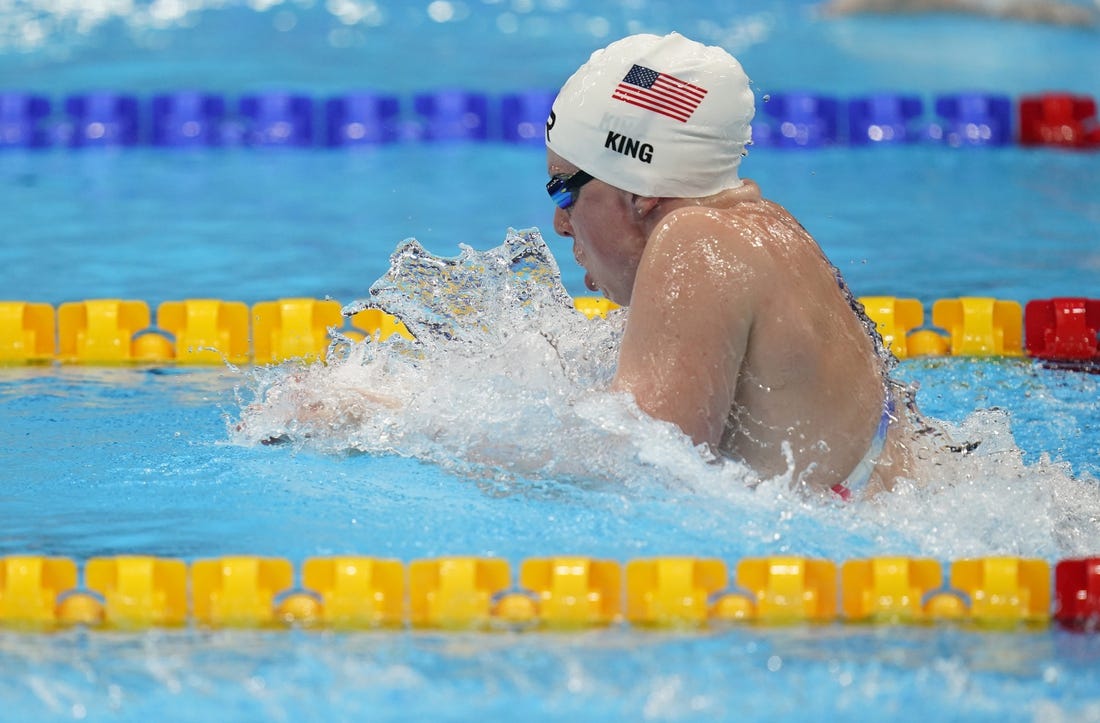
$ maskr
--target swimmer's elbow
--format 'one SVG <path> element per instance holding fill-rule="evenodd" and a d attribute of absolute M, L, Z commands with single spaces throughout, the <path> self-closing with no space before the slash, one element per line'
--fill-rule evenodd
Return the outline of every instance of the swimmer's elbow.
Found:
<path fill-rule="evenodd" d="M 642 412 L 654 419 L 674 424 L 697 445 L 704 445 L 715 450 L 720 445 L 725 425 L 714 421 L 711 411 L 705 403 L 691 400 L 691 395 L 682 390 L 666 390 L 662 392 L 655 390 L 649 385 L 636 384 L 617 376 L 611 386 L 612 391 L 628 393 Z"/>

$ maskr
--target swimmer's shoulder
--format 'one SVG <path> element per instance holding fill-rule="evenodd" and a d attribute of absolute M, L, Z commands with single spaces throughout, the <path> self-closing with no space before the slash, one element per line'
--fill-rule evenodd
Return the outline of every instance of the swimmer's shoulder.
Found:
<path fill-rule="evenodd" d="M 743 298 L 753 290 L 762 279 L 770 277 L 775 264 L 765 236 L 763 219 L 753 219 L 730 209 L 699 205 L 686 205 L 671 210 L 661 220 L 647 244 L 639 270 L 640 276 L 665 286 L 672 280 L 690 277 L 698 293 L 686 296 L 704 298 L 707 289 L 726 298 Z"/>
<path fill-rule="evenodd" d="M 746 180 L 738 188 L 725 190 L 714 196 L 675 208 L 667 213 L 658 228 L 662 235 L 688 241 L 694 238 L 718 237 L 732 242 L 742 241 L 751 245 L 758 243 L 765 229 L 776 217 L 785 217 L 788 213 L 779 206 L 763 198 L 759 188 L 754 182 Z"/>
<path fill-rule="evenodd" d="M 735 246 L 751 243 L 755 235 L 742 211 L 729 208 L 703 205 L 689 205 L 678 207 L 668 212 L 655 229 L 651 240 L 652 248 L 670 251 L 696 249 L 701 251 L 708 247 L 713 248 Z M 721 242 L 718 247 L 714 245 L 715 240 Z"/>

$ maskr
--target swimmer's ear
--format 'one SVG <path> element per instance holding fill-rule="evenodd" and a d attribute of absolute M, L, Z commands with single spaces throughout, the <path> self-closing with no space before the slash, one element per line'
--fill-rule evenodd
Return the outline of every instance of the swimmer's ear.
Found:
<path fill-rule="evenodd" d="M 649 197 L 632 194 L 632 204 L 636 214 L 640 218 L 646 217 L 660 203 L 661 199 L 656 197 Z"/>

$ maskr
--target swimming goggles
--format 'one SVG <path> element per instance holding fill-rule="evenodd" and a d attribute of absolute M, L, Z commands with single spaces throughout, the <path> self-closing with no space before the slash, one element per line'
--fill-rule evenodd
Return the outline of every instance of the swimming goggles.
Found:
<path fill-rule="evenodd" d="M 582 186 L 594 178 L 583 170 L 579 170 L 571 174 L 555 174 L 546 185 L 547 192 L 558 207 L 564 210 L 570 208 L 576 201 L 577 193 Z"/>

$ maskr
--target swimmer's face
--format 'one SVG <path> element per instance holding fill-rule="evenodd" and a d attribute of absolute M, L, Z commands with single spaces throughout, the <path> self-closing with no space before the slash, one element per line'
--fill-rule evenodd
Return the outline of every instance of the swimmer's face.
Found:
<path fill-rule="evenodd" d="M 631 203 L 632 195 L 593 178 L 576 192 L 573 204 L 566 209 L 556 208 L 554 215 L 554 229 L 561 236 L 573 239 L 575 260 L 585 269 L 585 285 L 590 291 L 599 292 L 619 305 L 629 305 L 634 280 L 646 240 Z M 548 149 L 547 162 L 549 175 L 572 174 L 579 169 Z"/>

